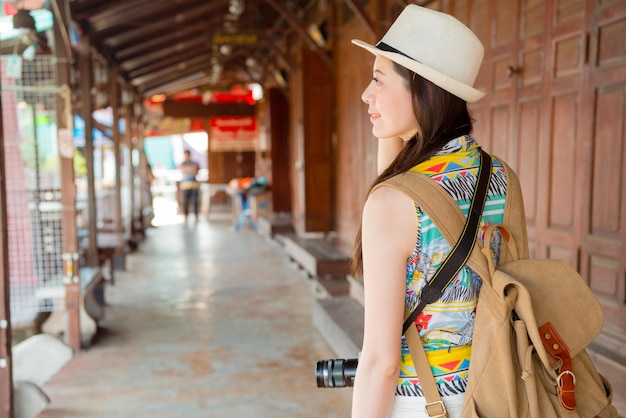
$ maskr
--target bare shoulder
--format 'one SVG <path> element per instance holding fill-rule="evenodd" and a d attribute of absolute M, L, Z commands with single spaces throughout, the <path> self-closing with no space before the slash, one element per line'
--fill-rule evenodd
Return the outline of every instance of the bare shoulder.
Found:
<path fill-rule="evenodd" d="M 383 256 L 388 261 L 395 256 L 399 257 L 399 265 L 404 265 L 402 261 L 408 257 L 413 249 L 415 242 L 416 227 L 417 223 L 414 202 L 404 193 L 392 187 L 383 186 L 371 193 L 366 202 L 363 210 L 362 227 L 362 233 L 364 253 L 364 259 L 375 254 L 374 259 L 378 256 Z"/>
<path fill-rule="evenodd" d="M 378 210 L 385 209 L 385 211 L 397 209 L 403 206 L 413 206 L 413 201 L 403 192 L 395 188 L 387 186 L 382 186 L 373 191 L 368 197 L 365 204 L 365 210 Z"/>
<path fill-rule="evenodd" d="M 364 225 L 370 223 L 381 223 L 389 226 L 390 225 L 409 222 L 414 223 L 415 217 L 414 202 L 403 192 L 392 187 L 383 186 L 378 188 L 369 195 L 363 210 L 363 219 Z"/>

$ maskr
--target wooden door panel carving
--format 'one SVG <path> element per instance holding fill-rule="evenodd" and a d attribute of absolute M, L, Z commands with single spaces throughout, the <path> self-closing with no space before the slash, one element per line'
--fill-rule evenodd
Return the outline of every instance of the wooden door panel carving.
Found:
<path fill-rule="evenodd" d="M 581 273 L 600 300 L 604 312 L 607 325 L 621 328 L 622 343 L 626 343 L 623 333 L 626 328 L 626 134 L 626 48 L 624 48 L 626 36 L 626 2 L 615 0 L 598 1 L 588 19 L 590 27 L 588 57 L 588 83 L 585 87 L 585 108 L 588 113 L 585 127 L 590 139 L 590 144 L 587 148 L 589 156 L 589 191 L 582 237 L 582 264 Z"/>
<path fill-rule="evenodd" d="M 537 223 L 538 203 L 538 183 L 540 180 L 539 158 L 538 160 L 541 119 L 541 113 L 540 100 L 539 98 L 522 103 L 519 108 L 519 126 L 516 168 L 523 192 L 525 212 L 528 227 L 534 229 Z"/>
<path fill-rule="evenodd" d="M 593 136 L 593 144 L 591 190 L 589 214 L 589 227 L 586 245 L 588 259 L 586 276 L 590 286 L 602 300 L 606 318 L 622 327 L 626 327 L 626 310 L 624 304 L 625 295 L 624 290 L 624 236 L 626 227 L 625 210 L 626 199 L 624 187 L 626 164 L 624 121 L 626 116 L 626 81 L 619 85 L 613 85 L 600 88 L 596 90 L 595 126 Z"/>
<path fill-rule="evenodd" d="M 574 230 L 576 194 L 578 189 L 575 183 L 575 174 L 577 170 L 576 151 L 577 140 L 576 126 L 578 107 L 578 94 L 567 94 L 553 99 L 553 104 L 551 125 L 552 127 L 550 161 L 547 172 L 549 175 L 548 179 L 550 187 L 549 193 L 548 228 L 555 229 L 570 235 Z"/>
<path fill-rule="evenodd" d="M 555 12 L 554 21 L 557 28 L 568 24 L 581 25 L 583 22 L 585 15 L 585 0 L 555 0 Z"/>
<path fill-rule="evenodd" d="M 492 122 L 490 131 L 492 135 L 488 148 L 490 152 L 505 159 L 506 161 L 510 161 L 509 154 L 509 148 L 511 133 L 510 127 L 511 121 L 511 110 L 507 103 L 491 108 L 491 120 Z"/>

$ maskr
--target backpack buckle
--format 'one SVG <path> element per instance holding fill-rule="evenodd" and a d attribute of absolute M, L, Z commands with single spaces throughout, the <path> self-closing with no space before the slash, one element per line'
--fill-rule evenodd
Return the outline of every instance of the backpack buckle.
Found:
<path fill-rule="evenodd" d="M 438 400 L 440 401 L 429 402 L 431 403 L 426 403 L 425 408 L 425 410 L 427 414 L 430 418 L 447 418 L 448 416 L 446 408 L 443 402 L 444 401 Z M 432 415 L 430 410 L 431 409 L 428 409 L 432 407 L 436 408 L 436 409 L 431 412 L 435 415 Z M 437 408 L 438 407 L 439 410 L 436 410 Z"/>

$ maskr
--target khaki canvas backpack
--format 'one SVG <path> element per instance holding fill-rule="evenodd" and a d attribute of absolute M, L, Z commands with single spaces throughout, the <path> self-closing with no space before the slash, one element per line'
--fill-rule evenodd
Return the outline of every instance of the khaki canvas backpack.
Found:
<path fill-rule="evenodd" d="M 467 264 L 481 276 L 483 282 L 477 305 L 468 384 L 462 414 L 462 418 L 518 418 L 589 417 L 618 418 L 618 413 L 611 403 L 612 395 L 611 386 L 597 371 L 586 350 L 587 345 L 601 332 L 603 321 L 602 313 L 596 298 L 576 270 L 562 260 L 544 259 L 528 259 L 528 245 L 522 196 L 517 175 L 504 163 L 507 176 L 507 193 L 503 222 L 499 229 L 503 239 L 498 266 L 494 265 L 489 245 L 476 245 Z M 418 173 L 406 172 L 383 183 L 403 191 L 419 204 L 433 220 L 452 247 L 463 230 L 465 219 L 458 206 L 445 190 L 427 177 Z M 490 244 L 496 225 L 487 228 L 484 242 Z"/>

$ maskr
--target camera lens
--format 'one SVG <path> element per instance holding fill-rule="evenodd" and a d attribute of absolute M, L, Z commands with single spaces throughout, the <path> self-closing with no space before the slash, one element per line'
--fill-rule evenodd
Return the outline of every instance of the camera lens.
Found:
<path fill-rule="evenodd" d="M 358 363 L 358 359 L 331 359 L 318 361 L 316 365 L 316 373 L 317 387 L 325 388 L 344 387 L 352 387 L 354 384 L 354 380 Z"/>

